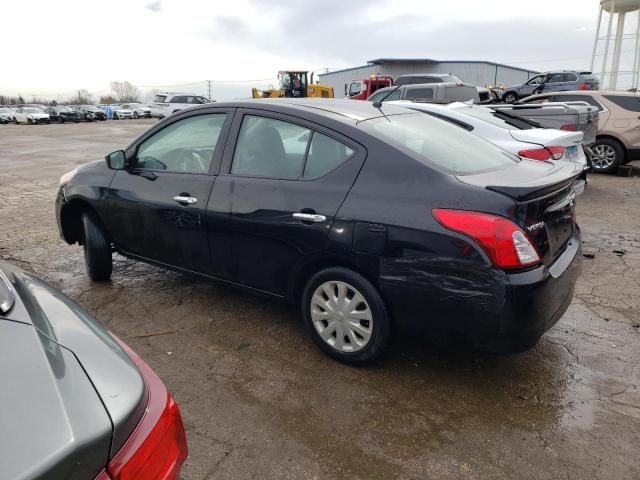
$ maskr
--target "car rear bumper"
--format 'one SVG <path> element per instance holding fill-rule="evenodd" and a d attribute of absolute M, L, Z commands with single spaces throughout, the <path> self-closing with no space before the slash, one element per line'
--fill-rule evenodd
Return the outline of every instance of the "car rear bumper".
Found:
<path fill-rule="evenodd" d="M 397 264 L 398 260 L 382 260 L 380 288 L 396 324 L 401 330 L 422 331 L 430 341 L 501 354 L 515 353 L 527 350 L 536 345 L 541 336 L 561 318 L 571 302 L 576 282 L 581 270 L 582 262 L 580 234 L 577 227 L 563 254 L 549 267 L 543 266 L 520 273 L 508 273 L 489 267 L 479 269 L 474 265 L 453 265 L 445 259 L 402 259 L 402 268 Z"/>

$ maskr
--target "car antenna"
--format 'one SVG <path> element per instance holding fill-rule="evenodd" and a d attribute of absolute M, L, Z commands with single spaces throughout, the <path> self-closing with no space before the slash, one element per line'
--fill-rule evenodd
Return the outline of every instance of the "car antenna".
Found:
<path fill-rule="evenodd" d="M 401 87 L 401 85 L 397 85 L 394 89 L 390 91 L 383 97 L 379 100 L 373 102 L 373 106 L 376 108 L 380 109 L 382 106 L 382 102 L 385 100 L 393 93 Z"/>
<path fill-rule="evenodd" d="M 389 121 L 388 117 L 386 115 L 383 111 L 381 107 L 382 107 L 382 103 L 385 100 L 393 93 L 401 87 L 401 85 L 397 85 L 394 89 L 390 91 L 383 97 L 379 100 L 373 102 L 373 106 L 378 109 L 383 116 Z"/>

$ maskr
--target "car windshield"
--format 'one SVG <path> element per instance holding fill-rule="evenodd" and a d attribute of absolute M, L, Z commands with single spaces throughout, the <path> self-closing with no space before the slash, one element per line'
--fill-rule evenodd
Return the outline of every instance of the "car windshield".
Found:
<path fill-rule="evenodd" d="M 64 106 L 63 106 L 55 108 L 60 112 L 70 112 L 71 110 L 71 108 Z"/>
<path fill-rule="evenodd" d="M 24 108 L 24 112 L 29 113 L 42 113 L 44 112 L 40 109 L 36 108 Z"/>
<path fill-rule="evenodd" d="M 452 108 L 454 110 L 458 112 L 484 121 L 501 128 L 509 130 L 514 129 L 521 129 L 521 130 L 534 128 L 533 124 L 523 119 L 515 118 L 505 115 L 501 112 L 488 108 L 477 106 L 461 106 Z"/>
<path fill-rule="evenodd" d="M 154 102 L 163 103 L 165 100 L 167 96 L 168 95 L 155 95 L 153 101 Z"/>
<path fill-rule="evenodd" d="M 385 141 L 424 164 L 445 173 L 462 176 L 494 171 L 518 163 L 519 159 L 489 142 L 455 125 L 432 116 L 415 113 L 380 117 L 360 122 L 358 126 L 376 137 Z"/>
<path fill-rule="evenodd" d="M 100 111 L 100 109 L 98 107 L 90 105 L 83 105 L 81 108 L 88 111 Z"/>
<path fill-rule="evenodd" d="M 0 113 L 10 113 L 10 110 L 6 108 L 0 108 Z"/>

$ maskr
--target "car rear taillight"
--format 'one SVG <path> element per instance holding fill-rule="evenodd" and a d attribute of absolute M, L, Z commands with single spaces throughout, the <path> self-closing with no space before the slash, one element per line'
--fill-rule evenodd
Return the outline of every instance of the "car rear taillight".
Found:
<path fill-rule="evenodd" d="M 565 124 L 560 127 L 560 130 L 567 131 L 577 131 L 577 125 L 575 124 Z"/>
<path fill-rule="evenodd" d="M 589 84 L 587 83 L 580 83 L 578 87 L 578 90 L 589 90 L 590 88 Z"/>
<path fill-rule="evenodd" d="M 551 146 L 538 149 L 533 149 L 523 150 L 517 153 L 519 156 L 524 157 L 530 159 L 543 161 L 550 160 L 557 160 L 561 159 L 565 152 L 565 148 L 560 146 Z"/>
<path fill-rule="evenodd" d="M 175 480 L 179 478 L 182 465 L 188 454 L 185 432 L 178 406 L 160 379 L 151 368 L 126 345 L 114 336 L 120 345 L 132 359 L 143 376 L 147 389 L 148 398 L 147 407 L 142 418 L 129 438 L 108 464 L 107 471 L 112 480 Z"/>
<path fill-rule="evenodd" d="M 541 263 L 540 257 L 523 230 L 509 219 L 487 213 L 461 210 L 433 209 L 433 216 L 441 225 L 448 229 L 465 235 L 476 241 L 481 247 L 495 266 L 504 269 L 524 268 Z"/>

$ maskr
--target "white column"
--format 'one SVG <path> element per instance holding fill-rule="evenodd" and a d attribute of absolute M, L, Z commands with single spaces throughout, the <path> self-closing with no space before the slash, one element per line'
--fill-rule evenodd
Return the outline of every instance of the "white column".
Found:
<path fill-rule="evenodd" d="M 597 48 L 599 41 L 599 35 L 601 26 L 602 14 L 603 10 L 602 5 L 600 5 L 597 25 L 596 32 L 593 49 L 592 53 L 591 64 L 590 70 L 593 72 L 595 63 L 595 59 Z M 640 26 L 640 21 L 639 24 Z"/>
<path fill-rule="evenodd" d="M 611 34 L 611 30 L 613 18 L 614 13 L 609 13 L 609 18 L 606 38 L 605 41 L 605 48 L 603 58 L 601 74 L 601 81 L 604 89 L 604 80 L 605 76 L 608 57 L 609 46 Z M 611 12 L 615 11 L 614 10 L 614 1 L 612 1 Z M 610 87 L 608 82 L 606 88 Z"/>
<path fill-rule="evenodd" d="M 615 90 L 617 86 L 617 83 L 619 72 L 620 61 L 622 42 L 624 34 L 624 22 L 626 13 L 622 12 L 618 14 L 618 19 L 616 31 L 616 35 L 613 58 L 610 88 Z"/>

